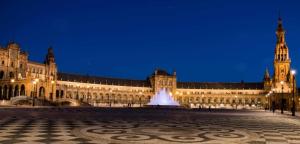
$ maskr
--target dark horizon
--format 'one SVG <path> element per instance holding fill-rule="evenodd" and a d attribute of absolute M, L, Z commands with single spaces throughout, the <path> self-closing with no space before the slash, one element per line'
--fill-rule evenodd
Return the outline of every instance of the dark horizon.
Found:
<path fill-rule="evenodd" d="M 271 2 L 251 1 L 239 1 L 235 0 L 227 1 L 197 1 L 189 2 L 168 0 L 164 1 L 82 1 L 78 0 L 71 3 L 67 1 L 41 1 L 35 0 L 23 1 L 13 0 L 9 1 L 3 0 L 0 4 L 0 16 L 4 20 L 0 25 L 0 45 L 5 46 L 10 41 L 14 41 L 20 45 L 21 49 L 29 53 L 29 59 L 33 61 L 42 62 L 49 46 L 53 47 L 59 72 L 65 72 L 84 75 L 131 79 L 144 79 L 153 73 L 156 68 L 164 69 L 171 73 L 176 69 L 178 81 L 203 82 L 238 82 L 242 80 L 246 82 L 261 82 L 267 66 L 273 76 L 273 62 L 276 39 L 275 33 L 278 19 L 278 11 L 280 10 L 286 32 L 286 39 L 292 61 L 291 67 L 298 70 L 300 64 L 297 55 L 297 49 L 300 45 L 297 38 L 300 31 L 298 27 L 300 23 L 300 11 L 297 7 L 300 3 L 291 1 L 285 2 L 277 0 Z"/>

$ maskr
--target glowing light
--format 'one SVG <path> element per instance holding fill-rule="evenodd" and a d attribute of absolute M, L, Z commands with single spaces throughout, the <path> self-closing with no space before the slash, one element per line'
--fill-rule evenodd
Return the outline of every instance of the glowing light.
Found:
<path fill-rule="evenodd" d="M 292 75 L 295 75 L 296 74 L 296 70 L 291 70 Z"/>
<path fill-rule="evenodd" d="M 54 84 L 54 81 L 52 79 L 51 84 Z"/>
<path fill-rule="evenodd" d="M 157 106 L 155 105 L 171 106 L 179 106 L 179 103 L 173 99 L 172 95 L 170 95 L 170 92 L 169 92 L 164 88 L 162 89 L 153 96 L 148 104 L 148 105 L 152 105 Z"/>
<path fill-rule="evenodd" d="M 14 83 L 16 81 L 13 79 L 11 79 L 11 83 Z"/>
<path fill-rule="evenodd" d="M 280 84 L 283 85 L 284 83 L 284 81 L 281 81 Z"/>

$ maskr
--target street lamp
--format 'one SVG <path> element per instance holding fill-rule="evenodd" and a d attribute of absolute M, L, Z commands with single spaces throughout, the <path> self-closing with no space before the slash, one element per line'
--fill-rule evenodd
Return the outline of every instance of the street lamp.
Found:
<path fill-rule="evenodd" d="M 283 114 L 283 108 L 284 110 L 283 105 L 283 89 L 284 81 L 281 81 L 280 83 L 282 87 L 281 98 L 281 114 Z"/>
<path fill-rule="evenodd" d="M 108 99 L 109 107 L 111 107 L 111 103 L 110 96 L 111 96 L 113 91 L 112 92 L 112 88 L 109 92 L 110 92 L 110 95 L 108 95 Z"/>
<path fill-rule="evenodd" d="M 270 104 L 270 94 L 271 90 L 266 96 L 266 97 L 268 101 L 268 108 L 267 106 L 266 110 L 269 108 L 271 111 Z"/>
<path fill-rule="evenodd" d="M 89 103 L 89 94 L 90 96 L 89 91 L 89 87 L 91 86 L 87 86 L 88 91 L 87 96 L 87 103 Z"/>
<path fill-rule="evenodd" d="M 272 90 L 273 95 L 272 93 L 272 98 L 270 97 L 271 100 L 270 101 L 271 105 L 270 112 L 272 107 L 272 109 L 275 109 L 275 104 L 274 97 L 275 93 L 274 95 L 276 89 L 274 87 Z"/>
<path fill-rule="evenodd" d="M 77 91 L 76 99 L 79 100 L 79 84 L 76 85 Z"/>
<path fill-rule="evenodd" d="M 35 80 L 32 82 L 34 86 L 33 88 L 34 90 L 33 89 L 32 100 L 32 106 L 34 106 L 35 100 L 35 91 L 36 87 L 35 89 L 36 85 L 36 81 Z"/>
<path fill-rule="evenodd" d="M 139 92 L 139 100 L 140 108 L 142 104 L 141 105 L 141 100 L 142 92 Z"/>
<path fill-rule="evenodd" d="M 52 102 L 53 99 L 53 92 L 54 94 L 53 90 L 53 86 L 55 82 L 52 80 L 51 83 L 52 88 L 51 89 L 52 91 L 50 96 L 52 96 L 50 98 Z"/>
<path fill-rule="evenodd" d="M 291 72 L 293 80 L 293 89 L 292 93 L 293 91 L 292 105 L 292 116 L 295 116 L 295 109 L 296 111 L 295 104 L 294 96 L 295 94 L 295 78 L 296 72 L 297 71 L 293 70 Z"/>
<path fill-rule="evenodd" d="M 13 88 L 13 85 L 13 84 L 15 81 L 16 80 L 12 79 L 10 81 Z M 12 87 L 12 93 L 13 95 L 10 96 L 14 97 L 16 92 L 16 91 L 13 93 L 13 89 Z"/>
<path fill-rule="evenodd" d="M 268 105 L 270 112 L 271 110 L 272 105 L 271 102 L 271 98 L 273 91 L 272 89 L 267 95 L 268 99 Z"/>
<path fill-rule="evenodd" d="M 236 109 L 237 111 L 237 96 L 235 96 L 236 100 L 235 99 Z"/>

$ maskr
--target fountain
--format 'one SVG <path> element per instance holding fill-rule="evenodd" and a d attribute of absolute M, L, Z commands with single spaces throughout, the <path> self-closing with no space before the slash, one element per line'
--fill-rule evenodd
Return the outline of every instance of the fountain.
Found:
<path fill-rule="evenodd" d="M 150 101 L 147 105 L 150 106 L 155 106 L 172 107 L 177 107 L 181 105 L 176 101 L 173 98 L 169 92 L 164 88 L 162 89 L 153 96 Z"/>

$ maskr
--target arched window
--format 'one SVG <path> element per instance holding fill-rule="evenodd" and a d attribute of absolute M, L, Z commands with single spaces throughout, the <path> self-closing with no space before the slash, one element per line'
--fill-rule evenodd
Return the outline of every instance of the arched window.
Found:
<path fill-rule="evenodd" d="M 0 100 L 4 100 L 3 99 L 2 86 L 0 86 Z"/>
<path fill-rule="evenodd" d="M 39 92 L 39 97 L 45 97 L 45 88 L 44 87 L 40 87 Z"/>
<path fill-rule="evenodd" d="M 13 88 L 10 84 L 8 92 L 8 100 L 12 99 L 10 98 L 13 97 Z"/>
<path fill-rule="evenodd" d="M 10 78 L 14 78 L 14 73 L 12 72 L 10 72 L 9 75 Z"/>
<path fill-rule="evenodd" d="M 8 99 L 8 94 L 7 96 L 8 92 L 8 88 L 6 84 L 4 87 L 3 94 L 3 99 L 7 99 L 6 100 Z"/>
<path fill-rule="evenodd" d="M 25 86 L 23 85 L 21 85 L 20 95 L 23 96 L 25 96 Z"/>
<path fill-rule="evenodd" d="M 4 77 L 4 71 L 0 71 L 0 79 L 3 79 Z"/>
<path fill-rule="evenodd" d="M 16 84 L 14 92 L 14 96 L 19 96 L 19 86 L 17 85 Z"/>
<path fill-rule="evenodd" d="M 61 90 L 60 95 L 61 98 L 63 98 L 64 94 L 64 92 L 65 91 Z"/>
<path fill-rule="evenodd" d="M 58 100 L 59 96 L 59 90 L 56 90 L 56 97 Z"/>

